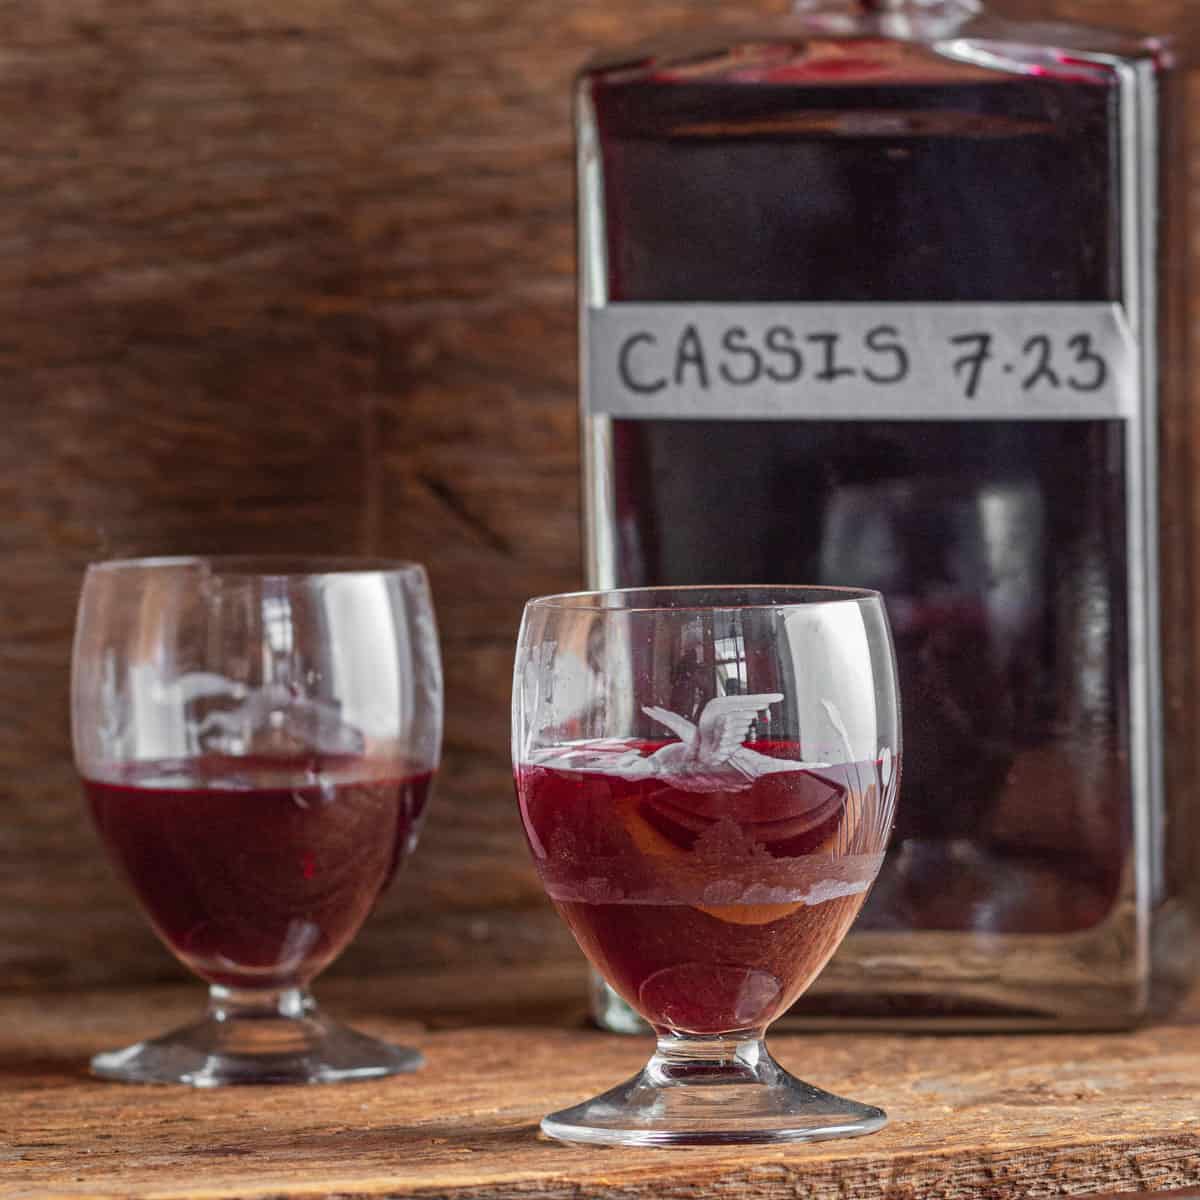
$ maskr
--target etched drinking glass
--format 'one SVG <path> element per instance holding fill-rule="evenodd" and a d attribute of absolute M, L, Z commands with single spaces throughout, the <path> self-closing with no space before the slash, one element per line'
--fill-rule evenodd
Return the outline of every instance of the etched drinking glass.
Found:
<path fill-rule="evenodd" d="M 517 649 L 513 695 L 513 752 L 516 788 L 525 832 L 545 889 L 590 961 L 656 1031 L 657 1048 L 643 1072 L 605 1094 L 544 1118 L 541 1129 L 560 1139 L 589 1143 L 661 1145 L 814 1140 L 873 1132 L 887 1121 L 882 1110 L 834 1096 L 793 1078 L 772 1059 L 763 1043 L 766 1027 L 798 998 L 835 951 L 860 909 L 881 865 L 898 793 L 901 747 L 894 651 L 882 601 L 873 591 L 793 587 L 699 587 L 582 593 L 534 599 L 526 607 Z"/>
<path fill-rule="evenodd" d="M 307 986 L 352 940 L 416 840 L 440 752 L 443 688 L 434 615 L 425 570 L 416 564 L 347 560 L 289 560 L 267 558 L 152 558 L 102 563 L 88 569 L 79 606 L 72 671 L 72 717 L 76 761 L 99 836 L 159 935 L 178 959 L 210 985 L 209 1013 L 196 1024 L 92 1059 L 94 1073 L 115 1080 L 215 1085 L 338 1081 L 414 1070 L 421 1055 L 344 1028 L 321 1014 Z"/>

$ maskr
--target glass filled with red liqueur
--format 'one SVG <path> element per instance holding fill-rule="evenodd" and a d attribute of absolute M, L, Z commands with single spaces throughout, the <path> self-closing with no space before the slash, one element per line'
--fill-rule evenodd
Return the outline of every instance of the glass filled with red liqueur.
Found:
<path fill-rule="evenodd" d="M 883 603 L 877 592 L 818 587 L 688 587 L 635 589 L 545 597 L 527 604 L 519 640 L 513 689 L 513 753 L 516 787 L 525 832 L 546 891 L 593 965 L 657 1033 L 657 1049 L 641 1074 L 603 1095 L 543 1119 L 543 1131 L 566 1141 L 646 1145 L 802 1141 L 869 1133 L 886 1123 L 884 1112 L 801 1083 L 776 1064 L 764 1046 L 765 1029 L 811 984 L 853 923 L 879 871 L 892 823 L 899 781 L 901 750 L 895 660 Z"/>
<path fill-rule="evenodd" d="M 332 1082 L 414 1070 L 421 1055 L 341 1027 L 318 1011 L 307 986 L 351 941 L 416 841 L 441 751 L 442 679 L 433 607 L 425 571 L 417 564 L 371 560 L 232 557 L 127 560 L 95 564 L 86 573 L 78 614 L 72 672 L 72 718 L 76 761 L 99 836 L 164 944 L 211 988 L 208 1013 L 195 1024 L 92 1059 L 95 1074 L 124 1081 L 185 1083 L 195 1085 Z"/>

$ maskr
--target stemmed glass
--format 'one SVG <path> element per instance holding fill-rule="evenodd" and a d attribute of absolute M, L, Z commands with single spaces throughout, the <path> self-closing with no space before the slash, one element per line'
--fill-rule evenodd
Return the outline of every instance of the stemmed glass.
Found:
<path fill-rule="evenodd" d="M 100 563 L 87 570 L 79 606 L 72 670 L 72 720 L 76 762 L 100 837 L 163 941 L 184 964 L 211 985 L 209 1011 L 198 1023 L 91 1060 L 95 1074 L 118 1080 L 193 1084 L 324 1082 L 401 1073 L 421 1065 L 417 1051 L 383 1043 L 333 1023 L 316 1008 L 307 984 L 349 944 L 415 842 L 440 754 L 442 682 L 434 614 L 425 571 L 417 564 L 347 560 L 289 560 L 266 558 L 167 558 Z"/>
<path fill-rule="evenodd" d="M 544 886 L 590 961 L 657 1033 L 656 1051 L 641 1074 L 600 1096 L 544 1118 L 541 1129 L 560 1139 L 589 1143 L 657 1145 L 814 1140 L 872 1132 L 887 1121 L 882 1110 L 836 1097 L 795 1079 L 774 1062 L 763 1043 L 766 1027 L 798 998 L 832 955 L 860 909 L 881 865 L 897 798 L 901 746 L 894 655 L 883 603 L 875 592 L 829 588 L 647 588 L 545 597 L 527 604 L 517 648 L 513 694 L 513 752 L 516 786 L 525 832 Z"/>

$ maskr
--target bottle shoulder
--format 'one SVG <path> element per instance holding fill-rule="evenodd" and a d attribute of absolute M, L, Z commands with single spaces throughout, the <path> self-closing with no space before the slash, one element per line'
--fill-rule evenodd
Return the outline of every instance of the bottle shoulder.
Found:
<path fill-rule="evenodd" d="M 1017 22 L 980 15 L 936 36 L 920 36 L 919 29 L 900 37 L 886 22 L 861 20 L 834 27 L 815 27 L 811 21 L 796 19 L 739 29 L 703 32 L 656 39 L 594 56 L 581 71 L 581 88 L 627 84 L 685 85 L 690 84 L 796 85 L 832 89 L 840 87 L 967 84 L 1030 77 L 1069 82 L 1107 82 L 1124 63 L 1142 63 L 1161 71 L 1173 66 L 1172 46 L 1167 40 L 1065 23 Z"/>

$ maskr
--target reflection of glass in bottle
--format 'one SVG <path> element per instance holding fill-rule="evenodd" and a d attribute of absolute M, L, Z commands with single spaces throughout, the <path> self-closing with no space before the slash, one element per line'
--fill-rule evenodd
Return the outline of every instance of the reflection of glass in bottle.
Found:
<path fill-rule="evenodd" d="M 1000 1023 L 1124 1024 L 1146 1007 L 1148 915 L 1187 916 L 1165 834 L 1185 799 L 1168 782 L 1185 777 L 1190 703 L 1184 498 L 1178 279 L 1170 249 L 1178 223 L 1161 182 L 1174 105 L 1167 55 L 1159 42 L 1062 26 L 1012 25 L 959 3 L 901 2 L 815 5 L 768 31 L 647 46 L 594 63 L 578 90 L 586 503 L 590 583 L 596 586 L 733 582 L 845 583 L 882 589 L 893 620 L 905 707 L 906 777 L 895 846 L 861 922 L 806 1007 L 835 992 L 836 1012 L 918 1017 L 942 1012 Z M 866 973 L 864 958 L 886 954 L 893 977 Z"/>

